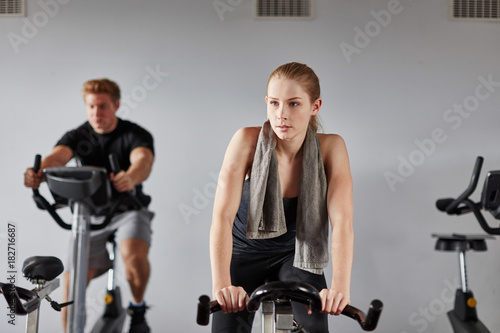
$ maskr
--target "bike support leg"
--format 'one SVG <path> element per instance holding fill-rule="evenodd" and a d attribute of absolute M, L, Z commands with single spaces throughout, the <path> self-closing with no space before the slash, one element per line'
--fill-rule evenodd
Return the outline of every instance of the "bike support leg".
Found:
<path fill-rule="evenodd" d="M 67 332 L 74 333 L 83 333 L 85 321 L 85 302 L 87 279 L 89 245 L 90 223 L 90 215 L 88 209 L 84 204 L 78 202 L 73 205 L 74 210 L 72 227 L 73 243 L 73 265 L 70 277 L 69 300 L 74 300 L 73 304 L 69 306 L 68 313 Z"/>
<path fill-rule="evenodd" d="M 58 288 L 60 284 L 59 279 L 56 279 L 49 282 L 44 282 L 37 285 L 33 290 L 37 293 L 39 298 L 43 299 L 53 291 Z M 40 306 L 37 309 L 28 314 L 26 324 L 26 332 L 31 333 L 37 333 L 39 324 L 39 316 Z"/>
<path fill-rule="evenodd" d="M 38 331 L 39 317 L 39 312 L 40 308 L 37 308 L 37 309 L 28 314 L 26 324 L 26 332 L 31 333 L 37 333 Z"/>

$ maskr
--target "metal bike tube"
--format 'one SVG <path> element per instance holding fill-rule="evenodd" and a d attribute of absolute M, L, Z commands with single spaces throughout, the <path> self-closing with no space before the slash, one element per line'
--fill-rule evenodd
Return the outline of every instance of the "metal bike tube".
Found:
<path fill-rule="evenodd" d="M 465 251 L 463 250 L 462 249 L 459 253 L 460 277 L 461 275 L 461 288 L 464 293 L 468 291 L 468 286 L 467 277 L 466 266 Z"/>
<path fill-rule="evenodd" d="M 31 333 L 36 333 L 38 332 L 39 318 L 39 306 L 37 309 L 28 314 L 26 324 L 26 332 Z"/>
<path fill-rule="evenodd" d="M 277 300 L 275 304 L 275 329 L 276 333 L 287 333 L 291 332 L 294 328 L 294 322 L 292 306 L 290 301 Z"/>
<path fill-rule="evenodd" d="M 109 254 L 109 257 L 114 266 L 108 270 L 108 274 L 107 289 L 109 290 L 113 290 L 116 288 L 116 284 L 114 271 L 115 267 L 114 267 L 116 251 L 116 244 L 114 240 L 113 240 L 112 244 L 112 248 Z"/>
<path fill-rule="evenodd" d="M 42 299 L 49 295 L 53 291 L 58 288 L 60 283 L 58 278 L 49 282 L 44 282 L 37 285 L 33 290 L 37 292 L 38 297 Z M 26 324 L 26 333 L 38 333 L 39 321 L 39 316 L 40 306 L 37 309 L 28 314 Z"/>
<path fill-rule="evenodd" d="M 85 299 L 87 280 L 89 244 L 90 222 L 90 215 L 88 209 L 84 204 L 77 202 L 74 206 L 72 229 L 73 243 L 73 265 L 70 276 L 69 299 L 74 300 L 74 304 L 69 307 L 68 312 L 67 333 L 83 333 L 85 321 Z"/>
<path fill-rule="evenodd" d="M 262 328 L 264 333 L 274 333 L 274 302 L 270 301 L 264 301 L 261 303 L 262 315 Z"/>

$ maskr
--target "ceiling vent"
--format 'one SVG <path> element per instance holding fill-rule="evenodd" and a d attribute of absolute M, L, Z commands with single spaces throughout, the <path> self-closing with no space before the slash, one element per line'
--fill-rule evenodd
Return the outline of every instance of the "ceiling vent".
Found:
<path fill-rule="evenodd" d="M 479 20 L 496 21 L 500 21 L 500 0 L 452 0 L 452 7 L 451 11 L 452 19 L 463 20 Z"/>
<path fill-rule="evenodd" d="M 0 0 L 0 17 L 25 16 L 25 0 Z"/>
<path fill-rule="evenodd" d="M 279 18 L 282 19 L 308 19 L 312 18 L 312 0 L 256 0 L 256 18 L 275 19 Z"/>

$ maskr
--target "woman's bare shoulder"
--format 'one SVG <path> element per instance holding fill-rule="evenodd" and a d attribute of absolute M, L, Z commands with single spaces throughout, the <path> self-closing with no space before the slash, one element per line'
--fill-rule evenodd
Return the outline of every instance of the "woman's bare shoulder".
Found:
<path fill-rule="evenodd" d="M 261 127 L 242 127 L 236 131 L 235 136 L 238 136 L 243 139 L 246 140 L 252 141 L 257 139 L 261 130 Z"/>
<path fill-rule="evenodd" d="M 320 142 L 322 156 L 326 173 L 328 178 L 340 176 L 347 180 L 350 179 L 350 170 L 348 152 L 343 138 L 337 134 L 318 134 L 318 138 Z"/>
<path fill-rule="evenodd" d="M 321 146 L 325 146 L 333 148 L 336 146 L 345 146 L 345 142 L 343 138 L 340 135 L 336 134 L 331 134 L 317 133 L 317 136 Z"/>
<path fill-rule="evenodd" d="M 256 145 L 260 131 L 261 127 L 245 127 L 238 129 L 232 137 L 230 145 L 239 149 L 249 150 L 255 150 Z"/>
<path fill-rule="evenodd" d="M 318 139 L 320 143 L 321 151 L 323 159 L 326 165 L 330 165 L 330 166 L 339 161 L 348 161 L 348 154 L 346 145 L 344 139 L 340 135 L 336 134 L 317 134 Z"/>
<path fill-rule="evenodd" d="M 260 127 L 244 127 L 237 130 L 233 136 L 226 152 L 225 161 L 224 165 L 233 170 L 243 168 L 245 173 L 251 166 L 256 148 L 258 138 L 260 131 Z"/>

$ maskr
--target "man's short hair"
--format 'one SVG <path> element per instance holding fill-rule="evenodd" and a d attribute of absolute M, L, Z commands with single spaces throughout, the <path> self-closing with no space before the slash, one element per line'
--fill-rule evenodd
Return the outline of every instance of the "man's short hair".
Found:
<path fill-rule="evenodd" d="M 82 88 L 82 93 L 84 98 L 88 94 L 92 94 L 105 93 L 109 94 L 113 102 L 119 102 L 121 95 L 119 86 L 114 82 L 105 78 L 100 79 L 95 79 L 85 82 Z"/>

